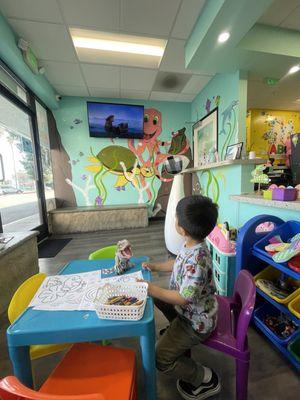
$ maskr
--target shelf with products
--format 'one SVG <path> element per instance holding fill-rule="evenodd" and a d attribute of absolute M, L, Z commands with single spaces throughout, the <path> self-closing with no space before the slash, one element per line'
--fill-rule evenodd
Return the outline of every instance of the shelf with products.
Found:
<path fill-rule="evenodd" d="M 263 249 L 269 238 L 276 234 L 281 233 L 283 241 L 287 241 L 288 237 L 287 229 L 291 229 L 290 236 L 300 233 L 300 222 L 294 221 L 285 222 L 279 218 L 271 215 L 260 215 L 251 219 L 240 229 L 237 241 L 237 274 L 240 269 L 247 269 L 254 276 L 269 267 L 270 265 L 284 275 L 295 280 L 297 284 L 300 279 L 300 274 L 290 269 L 286 263 L 276 263 Z M 253 317 L 253 323 L 271 342 L 278 351 L 298 370 L 300 370 L 300 362 L 292 355 L 288 349 L 288 345 L 296 339 L 292 338 L 284 345 L 270 333 L 267 327 L 260 321 Z M 297 325 L 300 326 L 300 319 L 288 309 L 288 304 L 284 304 L 279 302 L 257 287 L 257 300 L 254 313 L 264 304 L 269 304 L 273 306 Z M 273 223 L 274 229 L 270 232 L 263 232 L 257 229 L 258 226 L 265 223 Z M 300 335 L 297 334 L 296 338 L 298 339 Z"/>

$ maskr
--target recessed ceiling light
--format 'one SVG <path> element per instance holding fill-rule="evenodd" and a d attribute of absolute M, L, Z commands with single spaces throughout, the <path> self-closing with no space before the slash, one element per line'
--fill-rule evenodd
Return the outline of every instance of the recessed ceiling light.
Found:
<path fill-rule="evenodd" d="M 163 56 L 166 44 L 166 40 L 158 39 L 118 34 L 111 34 L 106 32 L 90 31 L 75 29 L 71 29 L 72 40 L 76 48 L 90 49 L 109 52 L 126 53 L 144 55 L 161 58 Z"/>
<path fill-rule="evenodd" d="M 222 32 L 218 37 L 218 42 L 220 43 L 224 43 L 229 39 L 230 35 L 230 33 L 228 32 Z"/>
<path fill-rule="evenodd" d="M 298 65 L 294 65 L 296 66 L 291 67 L 289 71 L 287 72 L 290 74 L 292 74 L 298 72 L 300 70 L 300 66 Z"/>

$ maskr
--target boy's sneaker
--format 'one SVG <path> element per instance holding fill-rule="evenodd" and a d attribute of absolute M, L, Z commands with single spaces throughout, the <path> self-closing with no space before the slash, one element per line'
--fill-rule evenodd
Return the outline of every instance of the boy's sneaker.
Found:
<path fill-rule="evenodd" d="M 202 385 L 196 387 L 191 384 L 181 380 L 177 380 L 177 389 L 181 395 L 185 400 L 201 400 L 206 399 L 220 392 L 221 386 L 219 378 L 217 374 L 212 370 L 212 376 L 209 382 L 200 384 Z"/>

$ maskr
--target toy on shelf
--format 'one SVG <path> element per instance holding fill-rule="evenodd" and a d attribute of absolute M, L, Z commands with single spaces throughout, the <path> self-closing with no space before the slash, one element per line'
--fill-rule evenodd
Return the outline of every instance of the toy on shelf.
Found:
<path fill-rule="evenodd" d="M 133 266 L 130 262 L 130 258 L 133 256 L 132 249 L 130 242 L 126 239 L 123 240 L 119 241 L 117 244 L 117 250 L 115 256 L 115 260 L 114 271 L 119 275 L 125 273 L 129 268 Z"/>
<path fill-rule="evenodd" d="M 208 236 L 209 241 L 213 244 L 221 251 L 224 253 L 234 253 L 235 251 L 235 244 L 234 239 L 236 239 L 237 233 L 236 229 L 230 229 L 228 224 L 229 223 L 225 222 L 222 224 L 220 224 L 216 226 L 213 230 Z"/>
<path fill-rule="evenodd" d="M 281 263 L 286 262 L 290 260 L 294 257 L 300 254 L 300 232 L 292 237 L 289 241 L 285 243 L 281 238 L 279 234 L 269 239 L 269 244 L 265 246 L 265 250 L 271 255 L 272 255 L 272 259 L 276 262 Z"/>

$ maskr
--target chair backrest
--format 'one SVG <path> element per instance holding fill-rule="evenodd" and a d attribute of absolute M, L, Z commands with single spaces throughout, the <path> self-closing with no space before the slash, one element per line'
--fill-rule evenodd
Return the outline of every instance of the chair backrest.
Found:
<path fill-rule="evenodd" d="M 37 392 L 28 388 L 18 381 L 16 377 L 12 376 L 8 376 L 0 380 L 0 400 L 19 400 L 23 399 L 30 400 L 105 400 L 103 396 L 99 393 L 82 395 L 61 395 L 49 394 Z"/>
<path fill-rule="evenodd" d="M 117 250 L 117 245 L 111 245 L 97 250 L 90 254 L 89 256 L 89 260 L 95 260 L 104 259 L 115 258 L 115 254 Z"/>
<path fill-rule="evenodd" d="M 234 290 L 234 297 L 235 301 L 239 306 L 236 317 L 237 324 L 236 325 L 236 342 L 238 350 L 244 351 L 246 346 L 247 331 L 252 315 L 255 303 L 256 295 L 256 288 L 254 280 L 252 276 L 249 271 L 245 270 L 241 270 L 239 273 L 235 283 Z"/>
<path fill-rule="evenodd" d="M 10 302 L 8 309 L 8 319 L 12 324 L 16 319 L 27 307 L 45 278 L 46 278 L 46 275 L 42 273 L 39 273 L 32 276 L 22 283 L 16 291 L 13 296 Z"/>

